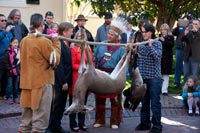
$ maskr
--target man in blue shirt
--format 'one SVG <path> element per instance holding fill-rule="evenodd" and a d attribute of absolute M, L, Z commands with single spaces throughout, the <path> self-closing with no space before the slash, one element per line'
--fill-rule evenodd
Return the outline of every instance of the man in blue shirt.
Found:
<path fill-rule="evenodd" d="M 1 14 L 0 15 L 0 85 L 1 83 L 3 74 L 5 73 L 3 61 L 4 59 L 4 55 L 6 50 L 9 46 L 10 45 L 10 41 L 13 37 L 12 33 L 9 31 L 13 29 L 13 26 L 9 25 L 6 28 L 6 23 L 7 21 L 5 15 Z M 3 89 L 1 85 L 0 86 L 1 89 L 0 93 L 0 97 L 3 97 L 5 94 L 5 90 L 2 90 Z"/>
<path fill-rule="evenodd" d="M 96 35 L 96 40 L 94 41 L 98 42 L 101 42 L 107 40 L 107 36 L 111 22 L 112 18 L 112 14 L 110 12 L 106 12 L 104 16 L 105 22 L 103 25 L 98 28 Z"/>

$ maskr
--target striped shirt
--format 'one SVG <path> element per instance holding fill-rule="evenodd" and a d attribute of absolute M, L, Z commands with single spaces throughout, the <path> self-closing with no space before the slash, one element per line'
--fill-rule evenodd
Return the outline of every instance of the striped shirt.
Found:
<path fill-rule="evenodd" d="M 138 58 L 137 64 L 139 68 L 139 70 L 143 79 L 162 78 L 161 71 L 161 64 L 162 50 L 162 46 L 161 42 L 156 40 L 156 41 L 153 42 L 152 46 L 144 45 L 140 45 L 138 48 L 139 57 Z"/>

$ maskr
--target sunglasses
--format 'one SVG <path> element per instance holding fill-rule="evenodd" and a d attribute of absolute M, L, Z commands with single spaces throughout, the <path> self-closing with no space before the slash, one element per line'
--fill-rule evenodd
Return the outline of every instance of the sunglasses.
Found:
<path fill-rule="evenodd" d="M 7 20 L 0 20 L 2 22 L 7 22 Z"/>

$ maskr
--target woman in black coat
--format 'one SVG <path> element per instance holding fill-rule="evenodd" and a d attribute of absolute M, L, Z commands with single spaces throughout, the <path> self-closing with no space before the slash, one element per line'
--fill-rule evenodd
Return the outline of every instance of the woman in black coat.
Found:
<path fill-rule="evenodd" d="M 174 41 L 174 37 L 171 32 L 169 27 L 168 24 L 164 23 L 165 24 L 162 24 L 160 28 L 159 41 L 161 41 L 163 49 L 162 53 L 161 66 L 161 72 L 163 76 L 163 79 L 162 92 L 163 95 L 168 95 L 169 78 L 169 75 L 172 74 L 173 57 L 173 51 Z"/>

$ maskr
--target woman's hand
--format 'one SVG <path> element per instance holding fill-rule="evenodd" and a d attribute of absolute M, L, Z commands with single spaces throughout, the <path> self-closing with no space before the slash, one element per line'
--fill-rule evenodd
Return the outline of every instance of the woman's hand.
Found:
<path fill-rule="evenodd" d="M 193 97 L 193 93 L 187 93 L 188 97 L 189 98 Z"/>
<path fill-rule="evenodd" d="M 159 40 L 164 41 L 165 40 L 164 37 L 159 37 L 158 36 Z"/>
<path fill-rule="evenodd" d="M 63 83 L 62 89 L 63 91 L 67 91 L 69 87 L 67 83 L 65 83 L 64 85 Z"/>

